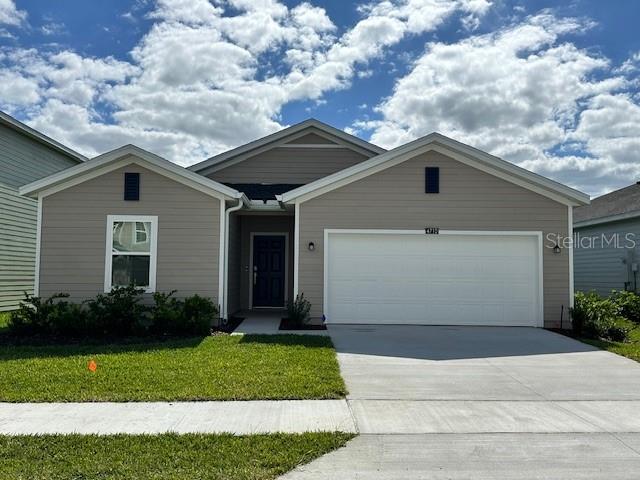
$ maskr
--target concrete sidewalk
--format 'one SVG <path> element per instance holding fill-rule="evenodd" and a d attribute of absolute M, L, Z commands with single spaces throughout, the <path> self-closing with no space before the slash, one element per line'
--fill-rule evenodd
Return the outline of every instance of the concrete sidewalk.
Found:
<path fill-rule="evenodd" d="M 190 402 L 80 403 L 0 403 L 0 434 L 16 435 L 55 434 L 79 433 L 84 434 L 133 434 L 174 432 L 179 433 L 221 433 L 244 434 L 271 433 L 299 433 L 311 431 L 327 431 L 356 432 L 355 423 L 345 400 L 290 400 L 286 401 L 236 401 Z"/>
<path fill-rule="evenodd" d="M 328 336 L 328 330 L 279 330 L 280 320 L 287 314 L 281 311 L 275 311 L 262 311 L 242 312 L 238 315 L 245 318 L 241 324 L 235 329 L 232 335 L 246 335 L 250 334 L 261 335 L 305 335 Z"/>
<path fill-rule="evenodd" d="M 566 433 L 503 433 L 494 434 L 361 435 L 350 441 L 346 447 L 330 453 L 281 477 L 282 480 L 476 480 L 637 480 L 640 469 L 640 435 L 597 433 L 586 434 Z"/>

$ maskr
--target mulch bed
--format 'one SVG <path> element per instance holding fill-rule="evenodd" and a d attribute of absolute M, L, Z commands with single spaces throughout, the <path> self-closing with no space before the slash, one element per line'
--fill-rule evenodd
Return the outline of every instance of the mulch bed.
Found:
<path fill-rule="evenodd" d="M 280 323 L 279 330 L 327 330 L 326 326 L 323 324 L 305 324 L 301 325 L 293 322 L 286 318 L 282 318 Z"/>

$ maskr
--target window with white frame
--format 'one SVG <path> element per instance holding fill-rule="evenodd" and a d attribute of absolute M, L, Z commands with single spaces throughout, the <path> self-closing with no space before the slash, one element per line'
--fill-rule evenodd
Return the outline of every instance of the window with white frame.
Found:
<path fill-rule="evenodd" d="M 143 244 L 148 243 L 150 223 L 148 222 L 135 222 L 135 238 L 134 242 L 137 244 Z"/>
<path fill-rule="evenodd" d="M 134 285 L 143 289 L 147 292 L 155 291 L 156 277 L 157 216 L 108 215 L 107 220 L 107 235 L 105 273 L 105 292 L 110 291 L 113 287 Z"/>

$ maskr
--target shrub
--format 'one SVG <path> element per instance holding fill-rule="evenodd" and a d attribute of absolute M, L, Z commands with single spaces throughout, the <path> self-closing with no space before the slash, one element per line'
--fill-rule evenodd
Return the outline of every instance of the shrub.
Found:
<path fill-rule="evenodd" d="M 183 301 L 183 319 L 184 323 L 180 326 L 183 332 L 176 332 L 180 333 L 209 334 L 213 321 L 218 315 L 219 311 L 218 306 L 209 299 L 196 294 L 192 296 L 186 297 Z"/>
<path fill-rule="evenodd" d="M 640 323 L 640 296 L 633 292 L 627 291 L 619 291 L 613 290 L 611 296 L 612 301 L 620 308 L 620 314 L 627 319 L 636 323 Z"/>
<path fill-rule="evenodd" d="M 304 298 L 304 294 L 302 293 L 297 295 L 294 300 L 289 300 L 287 303 L 287 314 L 290 321 L 297 325 L 302 325 L 308 322 L 309 318 L 309 314 L 311 307 L 310 302 Z"/>
<path fill-rule="evenodd" d="M 19 309 L 12 312 L 8 324 L 9 331 L 17 335 L 74 335 L 86 330 L 86 315 L 80 306 L 62 299 L 68 298 L 69 294 L 61 293 L 55 294 L 44 300 L 40 297 L 32 296 L 25 292 L 25 299 L 20 304 Z"/>
<path fill-rule="evenodd" d="M 633 323 L 622 316 L 623 307 L 613 299 L 600 297 L 597 293 L 593 292 L 586 293 L 576 292 L 574 307 L 571 311 L 572 323 L 573 329 L 576 334 L 594 338 L 600 338 L 615 341 L 627 341 L 630 332 L 636 327 Z"/>
<path fill-rule="evenodd" d="M 154 305 L 151 310 L 152 322 L 152 329 L 155 333 L 164 334 L 173 333 L 173 329 L 175 325 L 182 321 L 183 313 L 183 303 L 172 296 L 177 292 L 175 290 L 168 293 L 157 292 L 153 294 Z"/>
<path fill-rule="evenodd" d="M 147 317 L 148 307 L 141 304 L 141 296 L 144 290 L 131 286 L 126 287 L 115 287 L 109 293 L 97 295 L 95 299 L 86 301 L 89 327 L 91 328 L 90 334 L 95 335 L 124 336 L 145 334 L 149 329 L 150 323 Z"/>
<path fill-rule="evenodd" d="M 210 300 L 195 294 L 182 300 L 174 298 L 175 291 L 167 293 L 158 292 L 153 295 L 154 303 L 152 310 L 152 328 L 154 332 L 161 334 L 181 335 L 190 334 L 209 334 L 214 318 L 218 315 L 218 307 Z"/>
<path fill-rule="evenodd" d="M 205 335 L 210 333 L 211 326 L 218 313 L 218 307 L 209 299 L 196 295 L 180 300 L 174 298 L 175 290 L 168 293 L 157 292 L 153 294 L 154 306 L 146 306 L 141 303 L 143 290 L 131 286 L 115 288 L 107 294 L 100 294 L 94 299 L 83 302 L 87 307 L 64 300 L 70 296 L 64 293 L 55 294 L 45 300 L 27 294 L 19 309 L 11 313 L 8 325 L 9 331 L 17 335 L 55 335 L 72 337 L 139 336 L 148 334 L 191 335 Z"/>
<path fill-rule="evenodd" d="M 629 338 L 630 333 L 638 326 L 635 323 L 623 317 L 619 317 L 606 322 L 606 332 L 602 337 L 613 341 L 622 342 L 626 342 Z"/>

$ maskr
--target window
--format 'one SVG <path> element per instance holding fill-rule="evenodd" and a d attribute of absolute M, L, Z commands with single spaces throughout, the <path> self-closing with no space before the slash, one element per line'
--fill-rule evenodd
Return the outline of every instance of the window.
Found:
<path fill-rule="evenodd" d="M 140 174 L 132 172 L 125 172 L 124 177 L 124 201 L 139 201 L 140 188 Z"/>
<path fill-rule="evenodd" d="M 439 193 L 439 167 L 425 167 L 425 193 Z"/>
<path fill-rule="evenodd" d="M 149 234 L 148 232 L 150 224 L 149 222 L 135 222 L 135 238 L 134 242 L 137 244 L 148 243 Z"/>
<path fill-rule="evenodd" d="M 147 216 L 110 215 L 107 218 L 107 232 L 105 274 L 105 292 L 111 291 L 112 287 L 134 285 L 143 289 L 147 292 L 155 291 L 156 277 L 157 216 Z"/>

